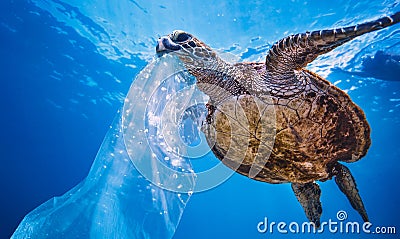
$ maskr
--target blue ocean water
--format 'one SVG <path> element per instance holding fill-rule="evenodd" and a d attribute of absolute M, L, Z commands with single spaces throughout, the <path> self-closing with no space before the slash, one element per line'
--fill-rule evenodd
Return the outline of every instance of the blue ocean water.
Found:
<path fill-rule="evenodd" d="M 86 176 L 101 143 L 134 78 L 153 57 L 157 38 L 176 29 L 183 29 L 194 34 L 219 51 L 232 53 L 244 61 L 262 61 L 268 48 L 277 40 L 292 33 L 350 25 L 399 11 L 399 1 L 338 1 L 334 2 L 310 1 L 222 1 L 205 3 L 201 1 L 173 1 L 167 2 L 123 0 L 111 3 L 107 1 L 66 1 L 56 0 L 8 1 L 0 2 L 1 78 L 3 87 L 0 102 L 3 115 L 0 120 L 3 128 L 0 146 L 0 184 L 2 189 L 0 208 L 0 238 L 8 238 L 26 214 L 51 197 L 62 194 L 77 184 Z M 398 179 L 400 149 L 398 140 L 400 120 L 400 77 L 392 72 L 399 72 L 400 38 L 399 25 L 361 37 L 316 60 L 308 67 L 349 93 L 351 97 L 365 112 L 372 128 L 372 145 L 367 156 L 358 162 L 348 165 L 356 179 L 371 221 L 377 226 L 400 226 L 400 221 L 397 216 L 400 212 L 396 199 L 399 194 Z M 275 222 L 304 222 L 306 218 L 289 185 L 268 185 L 235 174 L 227 182 L 211 190 L 193 195 L 186 208 L 174 238 L 276 238 L 288 236 L 309 238 L 307 235 L 260 234 L 255 226 L 266 217 Z M 335 219 L 338 210 L 345 210 L 352 221 L 361 220 L 332 181 L 321 183 L 323 210 L 322 221 Z M 337 233 L 318 235 L 319 237 L 354 238 L 354 234 L 345 235 Z M 391 236 L 378 235 L 384 239 Z"/>

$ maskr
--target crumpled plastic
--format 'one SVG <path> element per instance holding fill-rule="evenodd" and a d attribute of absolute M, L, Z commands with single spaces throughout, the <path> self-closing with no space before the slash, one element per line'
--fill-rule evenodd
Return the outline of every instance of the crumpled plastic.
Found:
<path fill-rule="evenodd" d="M 153 120 L 161 118 L 166 101 L 171 100 L 170 96 L 184 87 L 193 83 L 175 58 L 163 57 L 152 62 L 136 77 L 126 98 L 123 109 L 117 115 L 100 148 L 88 175 L 83 181 L 62 196 L 52 198 L 35 209 L 26 216 L 12 235 L 12 239 L 32 238 L 36 239 L 49 238 L 171 238 L 177 227 L 185 207 L 195 186 L 195 174 L 189 162 L 180 154 L 175 154 L 173 150 L 184 151 L 184 147 L 171 149 L 168 145 L 162 144 L 162 133 L 169 132 L 175 129 L 157 128 L 160 122 Z M 181 174 L 170 173 L 175 171 Z"/>

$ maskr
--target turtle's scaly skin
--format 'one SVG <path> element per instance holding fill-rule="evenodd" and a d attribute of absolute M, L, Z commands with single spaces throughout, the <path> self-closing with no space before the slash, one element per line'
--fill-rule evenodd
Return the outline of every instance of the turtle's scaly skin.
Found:
<path fill-rule="evenodd" d="M 341 191 L 346 195 L 354 209 L 358 211 L 365 221 L 369 220 L 354 179 L 348 168 L 338 162 L 355 162 L 365 155 L 370 145 L 370 129 L 364 113 L 350 98 L 347 94 L 326 80 L 303 68 L 320 55 L 330 51 L 346 42 L 366 33 L 381 29 L 400 22 L 400 12 L 388 17 L 384 17 L 377 20 L 345 28 L 308 32 L 289 36 L 279 41 L 269 50 L 265 63 L 238 63 L 233 65 L 224 61 L 208 46 L 190 34 L 182 31 L 175 31 L 167 36 L 160 38 L 156 49 L 158 53 L 172 53 L 178 56 L 190 73 L 196 77 L 197 87 L 211 98 L 207 106 L 208 110 L 207 121 L 203 130 L 214 154 L 226 165 L 239 173 L 257 180 L 272 183 L 292 183 L 292 189 L 310 221 L 319 227 L 322 210 L 320 199 L 321 190 L 315 180 L 324 181 L 334 177 Z"/>

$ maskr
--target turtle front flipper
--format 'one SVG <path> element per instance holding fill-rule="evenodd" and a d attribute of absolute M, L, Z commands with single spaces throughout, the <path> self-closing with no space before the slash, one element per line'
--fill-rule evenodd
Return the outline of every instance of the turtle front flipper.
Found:
<path fill-rule="evenodd" d="M 304 210 L 309 221 L 314 223 L 317 229 L 320 225 L 320 217 L 322 213 L 322 208 L 320 200 L 321 191 L 319 185 L 314 182 L 304 184 L 292 183 L 292 188 L 297 198 Z"/>
<path fill-rule="evenodd" d="M 342 28 L 326 30 L 320 30 L 292 35 L 282 39 L 273 45 L 266 57 L 266 68 L 268 72 L 273 73 L 271 75 L 285 78 L 289 74 L 294 74 L 292 70 L 297 70 L 304 67 L 320 55 L 326 53 L 358 36 L 387 27 L 400 22 L 400 11 L 392 15 L 375 20 L 353 26 Z"/>
<path fill-rule="evenodd" d="M 201 138 L 200 133 L 205 122 L 206 122 L 207 112 L 207 107 L 203 104 L 195 104 L 185 109 L 182 113 L 179 125 L 179 130 L 181 138 L 187 145 L 193 145 L 201 142 Z"/>
<path fill-rule="evenodd" d="M 365 222 L 369 221 L 363 202 L 359 194 L 355 180 L 350 171 L 347 167 L 341 164 L 337 163 L 334 168 L 335 180 L 336 183 L 340 189 L 346 196 L 350 202 L 352 206 L 361 216 Z"/>

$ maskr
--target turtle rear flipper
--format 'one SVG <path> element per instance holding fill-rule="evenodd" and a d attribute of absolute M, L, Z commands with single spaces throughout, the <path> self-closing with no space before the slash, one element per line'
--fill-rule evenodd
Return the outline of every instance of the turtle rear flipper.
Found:
<path fill-rule="evenodd" d="M 343 44 L 353 39 L 366 33 L 378 30 L 400 22 L 400 12 L 395 13 L 395 14 L 372 21 L 357 25 L 343 28 L 325 30 L 321 30 L 297 34 L 289 36 L 280 40 L 272 46 L 266 58 L 266 69 L 271 73 L 270 76 L 276 76 L 282 78 L 293 76 L 293 70 L 297 70 L 304 67 L 320 55 L 326 53 Z"/>
<path fill-rule="evenodd" d="M 314 182 L 303 184 L 296 183 L 292 183 L 292 188 L 298 200 L 302 206 L 304 210 L 309 221 L 315 224 L 316 228 L 320 228 L 320 219 L 322 212 L 322 208 L 320 200 L 321 191 L 319 185 Z"/>
<path fill-rule="evenodd" d="M 369 221 L 363 202 L 359 194 L 355 180 L 350 171 L 347 167 L 341 164 L 337 163 L 335 166 L 334 172 L 336 177 L 335 176 L 335 181 L 338 186 L 340 189 L 346 196 L 350 202 L 352 206 L 361 216 L 365 222 Z"/>

